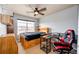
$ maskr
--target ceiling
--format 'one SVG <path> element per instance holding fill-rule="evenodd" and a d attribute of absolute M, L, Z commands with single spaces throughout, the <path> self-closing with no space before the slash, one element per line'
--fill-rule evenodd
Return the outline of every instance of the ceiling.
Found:
<path fill-rule="evenodd" d="M 32 4 L 29 6 L 29 4 L 27 4 L 25 5 L 25 4 L 5 4 L 3 6 L 10 9 L 10 10 L 13 10 L 15 13 L 21 14 L 26 16 L 34 17 L 34 18 L 41 18 L 45 16 L 50 15 L 51 14 L 63 10 L 70 7 L 73 6 L 72 4 Z M 27 13 L 28 11 L 33 11 L 32 8 L 34 9 L 35 7 L 38 7 L 40 9 L 40 8 L 46 7 L 48 9 L 42 13 L 46 14 L 43 16 L 43 15 L 37 15 L 37 16 L 34 16 L 34 13 Z M 31 8 L 31 7 L 33 7 Z M 30 6 L 31 6 L 31 7 Z"/>

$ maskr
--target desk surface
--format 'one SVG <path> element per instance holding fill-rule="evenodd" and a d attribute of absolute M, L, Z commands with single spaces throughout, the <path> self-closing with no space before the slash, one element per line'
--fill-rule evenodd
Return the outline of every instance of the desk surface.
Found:
<path fill-rule="evenodd" d="M 6 35 L 1 35 L 0 37 L 4 37 L 11 36 L 15 36 L 15 34 L 4 34 Z"/>

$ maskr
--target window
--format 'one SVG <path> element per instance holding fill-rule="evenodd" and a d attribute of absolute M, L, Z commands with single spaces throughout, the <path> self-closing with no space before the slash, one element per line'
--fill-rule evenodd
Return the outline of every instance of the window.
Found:
<path fill-rule="evenodd" d="M 35 32 L 35 22 L 27 22 L 28 26 L 28 32 Z"/>
<path fill-rule="evenodd" d="M 35 30 L 35 22 L 28 21 L 18 20 L 17 21 L 17 34 L 18 34 L 26 32 L 34 32 Z"/>

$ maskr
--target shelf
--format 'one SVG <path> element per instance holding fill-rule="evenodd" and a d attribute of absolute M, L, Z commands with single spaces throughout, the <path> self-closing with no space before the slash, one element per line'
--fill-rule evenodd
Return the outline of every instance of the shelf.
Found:
<path fill-rule="evenodd" d="M 40 49 L 42 49 L 45 53 L 49 54 L 47 53 L 51 52 L 51 37 L 50 39 L 48 35 L 45 36 L 42 36 L 42 40 L 41 38 L 40 42 L 41 40 L 40 45 Z"/>

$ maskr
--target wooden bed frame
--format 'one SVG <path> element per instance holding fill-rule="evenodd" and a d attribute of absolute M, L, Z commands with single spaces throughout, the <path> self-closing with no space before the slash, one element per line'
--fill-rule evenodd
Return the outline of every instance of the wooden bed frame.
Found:
<path fill-rule="evenodd" d="M 24 38 L 21 34 L 20 37 L 20 41 L 23 47 L 26 49 L 30 48 L 39 44 L 40 44 L 40 38 L 36 39 L 34 39 L 30 41 L 25 40 L 25 36 Z M 39 32 L 44 32 L 48 33 L 48 28 L 39 28 Z"/>
<path fill-rule="evenodd" d="M 30 48 L 40 43 L 40 38 L 36 39 L 34 39 L 30 41 L 24 40 L 26 39 L 22 36 L 20 36 L 20 41 L 22 45 L 25 49 Z"/>

